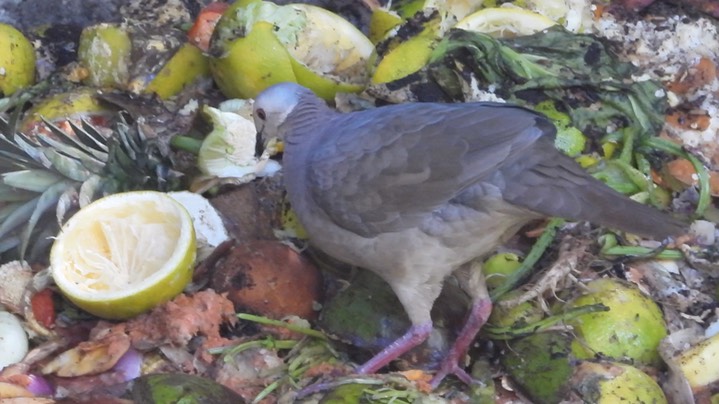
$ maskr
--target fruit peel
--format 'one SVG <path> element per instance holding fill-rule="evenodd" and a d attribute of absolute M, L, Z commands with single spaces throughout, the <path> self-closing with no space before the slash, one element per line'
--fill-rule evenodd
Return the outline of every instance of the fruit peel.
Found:
<path fill-rule="evenodd" d="M 626 403 L 645 403 L 666 404 L 667 400 L 664 393 L 655 380 L 645 373 L 634 367 L 626 364 L 611 362 L 600 362 L 580 361 L 575 368 L 571 383 L 573 390 L 581 396 L 583 402 L 594 402 L 599 404 Z"/>
<path fill-rule="evenodd" d="M 95 25 L 87 27 L 82 31 L 78 47 L 78 61 L 88 70 L 88 76 L 83 80 L 86 85 L 99 87 L 126 88 L 130 75 L 130 59 L 132 51 L 132 42 L 126 27 L 122 25 L 105 23 Z"/>
<path fill-rule="evenodd" d="M 180 293 L 191 280 L 196 254 L 196 238 L 191 217 L 185 208 L 171 197 L 163 193 L 152 191 L 135 191 L 111 195 L 100 199 L 84 207 L 67 222 L 53 244 L 50 255 L 50 270 L 55 282 L 66 298 L 82 309 L 101 318 L 112 319 L 127 319 L 148 311 L 157 305 L 168 301 Z M 84 274 L 75 272 L 74 276 L 67 276 L 75 262 L 70 259 L 77 249 L 84 249 L 83 254 L 87 256 L 92 253 L 86 239 L 93 236 L 90 230 L 100 225 L 98 218 L 107 219 L 114 210 L 121 210 L 115 218 L 122 222 L 128 214 L 141 212 L 143 218 L 152 217 L 148 200 L 163 214 L 169 209 L 179 223 L 178 236 L 175 247 L 165 261 L 153 273 L 145 274 L 140 282 L 132 282 L 129 286 L 108 285 L 103 289 L 102 285 L 95 290 L 87 285 L 81 284 Z M 95 240 L 97 246 L 102 245 L 103 240 Z M 81 262 L 74 267 L 82 266 L 85 262 Z M 116 290 L 106 290 L 111 286 Z"/>
<path fill-rule="evenodd" d="M 628 360 L 639 364 L 658 365 L 661 360 L 657 349 L 660 342 L 667 334 L 667 328 L 660 308 L 656 303 L 637 289 L 615 279 L 603 278 L 587 283 L 588 293 L 569 302 L 568 307 L 577 307 L 600 303 L 606 305 L 611 310 L 582 315 L 567 322 L 573 327 L 579 339 L 573 343 L 574 354 L 581 359 L 593 358 L 597 354 L 601 354 L 605 357 L 620 361 Z"/>
<path fill-rule="evenodd" d="M 88 119 L 97 123 L 110 118 L 115 112 L 99 102 L 97 95 L 97 90 L 85 87 L 81 87 L 74 90 L 53 95 L 46 98 L 36 104 L 24 114 L 23 118 L 20 124 L 20 131 L 28 135 L 32 135 L 41 130 L 44 126 L 43 119 L 55 123 L 62 120 L 70 120 L 79 122 L 82 119 Z"/>
<path fill-rule="evenodd" d="M 335 14 L 318 7 L 302 4 L 279 6 L 265 1 L 253 1 L 233 5 L 224 14 L 217 25 L 210 49 L 212 73 L 224 94 L 229 97 L 240 98 L 251 98 L 270 85 L 285 81 L 297 82 L 315 91 L 325 99 L 332 99 L 338 91 L 361 91 L 368 80 L 367 63 L 374 49 L 369 39 L 350 23 Z"/>
<path fill-rule="evenodd" d="M 297 82 L 296 78 L 290 62 L 290 55 L 274 34 L 274 26 L 268 22 L 261 21 L 256 23 L 246 37 L 236 39 L 227 43 L 227 54 L 211 59 L 210 64 L 212 74 L 215 81 L 225 96 L 232 98 L 252 98 L 265 88 L 281 82 Z"/>
<path fill-rule="evenodd" d="M 35 80 L 35 67 L 36 57 L 34 48 L 29 40 L 18 30 L 10 25 L 0 23 L 0 93 L 5 96 L 9 96 L 21 89 L 34 84 Z"/>
<path fill-rule="evenodd" d="M 208 58 L 203 54 L 199 48 L 189 43 L 184 43 L 162 68 L 144 90 L 145 93 L 153 93 L 158 95 L 161 99 L 165 100 L 179 93 L 186 87 L 198 79 L 204 77 L 209 77 L 210 71 Z"/>

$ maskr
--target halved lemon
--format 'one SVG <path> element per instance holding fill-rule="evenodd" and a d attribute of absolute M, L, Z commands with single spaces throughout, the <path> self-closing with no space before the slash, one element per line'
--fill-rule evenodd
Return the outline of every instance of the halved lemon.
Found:
<path fill-rule="evenodd" d="M 96 201 L 77 212 L 64 226 L 54 242 L 50 256 L 50 269 L 56 284 L 67 298 L 81 308 L 97 316 L 110 319 L 126 319 L 147 311 L 157 305 L 169 300 L 179 294 L 191 279 L 196 250 L 196 242 L 192 219 L 186 209 L 168 194 L 151 191 L 138 191 L 111 195 Z"/>
<path fill-rule="evenodd" d="M 455 27 L 456 28 L 484 33 L 493 37 L 504 38 L 534 34 L 557 24 L 556 22 L 541 14 L 524 9 L 513 7 L 493 7 L 482 9 L 462 19 Z"/>

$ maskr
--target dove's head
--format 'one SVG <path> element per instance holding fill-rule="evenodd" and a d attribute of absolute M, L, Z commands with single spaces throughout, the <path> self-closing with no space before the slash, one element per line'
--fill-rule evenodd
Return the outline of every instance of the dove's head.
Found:
<path fill-rule="evenodd" d="M 266 89 L 255 98 L 253 109 L 253 117 L 257 132 L 266 140 L 276 138 L 283 141 L 285 133 L 281 129 L 292 112 L 297 108 L 305 104 L 313 104 L 317 102 L 324 103 L 320 100 L 308 89 L 295 83 L 291 83 L 287 82 L 274 85 Z"/>

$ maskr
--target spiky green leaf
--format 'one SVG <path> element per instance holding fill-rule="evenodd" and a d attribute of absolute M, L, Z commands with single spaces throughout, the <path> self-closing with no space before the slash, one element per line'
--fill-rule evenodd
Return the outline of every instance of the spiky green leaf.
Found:
<path fill-rule="evenodd" d="M 61 144 L 64 149 L 69 149 L 76 150 L 72 153 L 79 153 L 81 152 L 92 157 L 98 161 L 102 162 L 106 161 L 107 153 L 97 150 L 81 141 L 77 134 L 83 130 L 81 128 L 69 121 L 69 123 L 75 135 L 73 137 L 52 123 L 46 121 L 46 124 L 57 139 L 57 140 L 45 135 L 38 136 L 39 140 L 47 145 L 51 145 L 47 142 L 52 140 L 54 144 Z"/>
<path fill-rule="evenodd" d="M 44 148 L 43 152 L 45 156 L 51 163 L 52 168 L 60 173 L 64 176 L 75 181 L 81 182 L 89 178 L 92 174 L 82 163 L 77 160 L 62 154 L 50 148 Z"/>
<path fill-rule="evenodd" d="M 15 202 L 20 202 L 25 201 L 32 198 L 32 197 L 36 196 L 36 192 L 33 192 L 21 189 L 18 189 L 2 183 L 0 183 L 0 203 Z"/>
<path fill-rule="evenodd" d="M 86 120 L 82 120 L 82 127 L 78 128 L 73 124 L 71 123 L 73 129 L 80 140 L 89 147 L 93 148 L 103 153 L 107 154 L 108 150 L 107 141 L 106 137 L 102 134 Z"/>
<path fill-rule="evenodd" d="M 63 178 L 59 175 L 49 171 L 40 169 L 30 169 L 26 170 L 15 171 L 2 174 L 2 181 L 5 185 L 16 188 L 36 192 L 43 192 L 51 186 L 63 180 Z"/>
<path fill-rule="evenodd" d="M 101 195 L 103 193 L 102 187 L 104 180 L 100 175 L 94 175 L 82 183 L 80 187 L 79 192 L 77 195 L 78 203 L 80 207 L 84 207 L 94 200 L 97 195 Z M 61 216 L 58 210 L 58 219 L 61 220 Z"/>
<path fill-rule="evenodd" d="M 86 168 L 94 173 L 98 173 L 102 171 L 105 165 L 105 161 L 99 160 L 92 155 L 79 148 L 64 143 L 44 135 L 38 135 L 38 139 L 41 143 L 44 146 L 53 148 L 57 152 L 76 160 Z"/>
<path fill-rule="evenodd" d="M 68 187 L 72 187 L 72 184 L 68 182 L 59 182 L 46 189 L 38 199 L 38 201 L 29 219 L 27 224 L 24 228 L 21 235 L 21 240 L 20 257 L 24 258 L 30 239 L 37 224 L 41 217 L 57 204 L 60 197 Z"/>
<path fill-rule="evenodd" d="M 36 207 L 40 198 L 39 196 L 22 204 L 15 209 L 4 219 L 0 225 L 0 241 L 9 233 L 28 221 Z"/>
<path fill-rule="evenodd" d="M 0 222 L 4 221 L 7 218 L 11 215 L 14 210 L 23 205 L 23 203 L 27 200 L 23 200 L 23 201 L 14 202 L 5 204 L 1 207 L 0 208 Z"/>
<path fill-rule="evenodd" d="M 52 164 L 45 155 L 41 147 L 21 133 L 17 132 L 14 136 L 14 141 L 13 145 L 20 149 L 23 153 L 31 159 L 33 163 L 46 168 L 50 168 Z"/>
<path fill-rule="evenodd" d="M 6 237 L 2 239 L 0 239 L 0 254 L 8 251 L 16 247 L 20 244 L 20 237 L 15 235 L 15 236 Z"/>

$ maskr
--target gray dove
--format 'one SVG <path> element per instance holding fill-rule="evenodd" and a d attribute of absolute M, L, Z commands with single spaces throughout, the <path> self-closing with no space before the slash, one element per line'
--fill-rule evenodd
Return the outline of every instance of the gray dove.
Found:
<path fill-rule="evenodd" d="M 492 305 L 481 274 L 467 273 L 465 263 L 488 254 L 532 220 L 549 216 L 585 221 L 647 237 L 662 238 L 683 234 L 684 225 L 666 214 L 625 197 L 585 172 L 577 163 L 554 148 L 555 126 L 543 116 L 519 106 L 495 103 L 407 103 L 348 113 L 338 113 L 307 89 L 294 83 L 282 83 L 264 90 L 254 101 L 254 120 L 258 132 L 264 139 L 277 138 L 284 141 L 283 168 L 287 195 L 312 244 L 341 261 L 374 271 L 392 287 L 412 322 L 409 331 L 357 369 L 360 374 L 373 373 L 427 339 L 433 326 L 429 313 L 446 277 L 457 270 L 473 303 L 465 325 L 431 382 L 434 388 L 450 373 L 470 384 L 473 380 L 458 364 L 491 312 Z"/>

